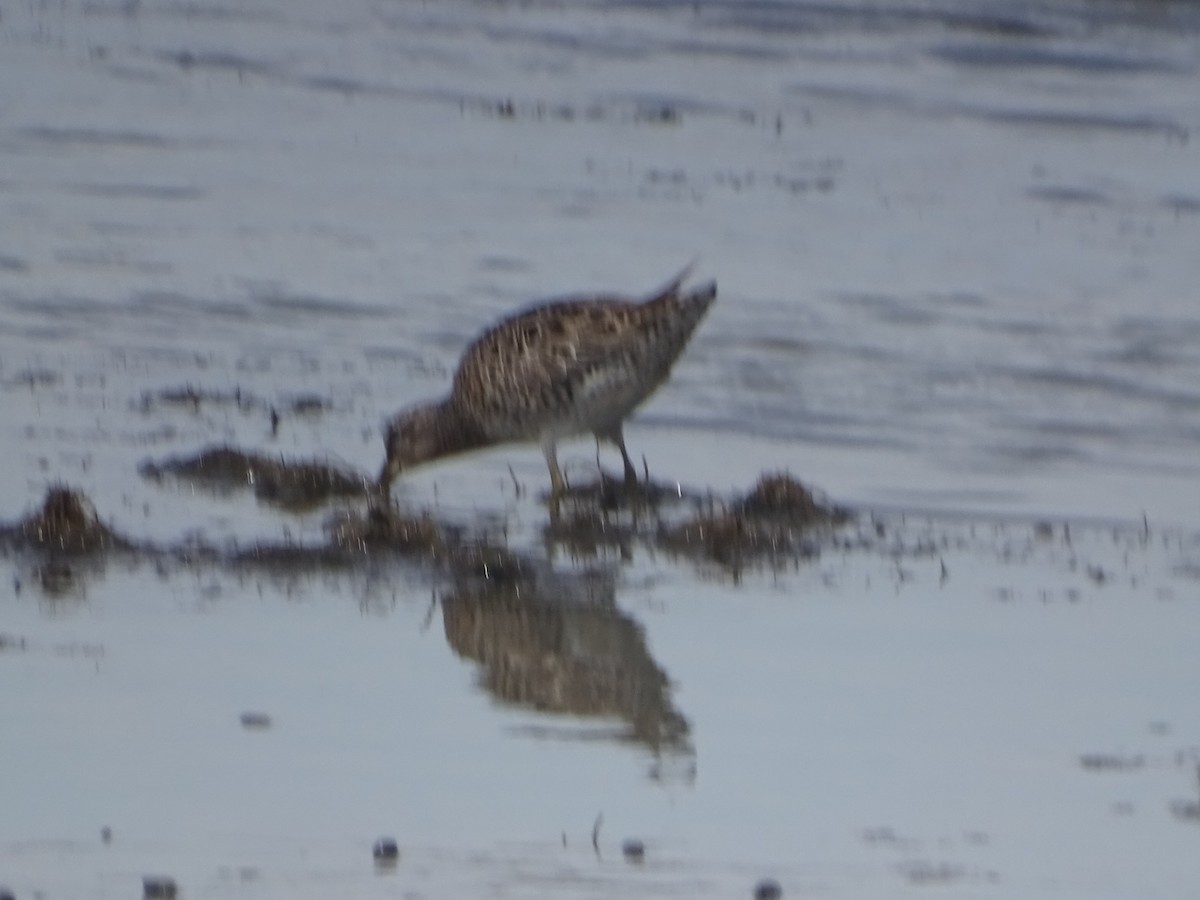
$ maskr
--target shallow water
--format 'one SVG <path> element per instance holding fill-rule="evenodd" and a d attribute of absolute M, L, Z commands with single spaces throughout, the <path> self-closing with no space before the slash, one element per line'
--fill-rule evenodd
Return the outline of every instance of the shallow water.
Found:
<path fill-rule="evenodd" d="M 461 347 L 487 322 L 536 297 L 604 289 L 640 294 L 695 259 L 722 295 L 668 384 L 626 429 L 654 478 L 723 497 L 780 468 L 886 523 L 881 541 L 738 577 L 637 544 L 581 561 L 545 541 L 544 466 L 536 449 L 508 448 L 413 473 L 396 497 L 450 525 L 499 537 L 539 565 L 547 606 L 494 607 L 423 562 L 372 561 L 353 571 L 286 571 L 116 558 L 57 564 L 12 552 L 0 590 L 0 806 L 0 879 L 23 896 L 128 896 L 143 873 L 168 872 L 189 896 L 326 894 L 740 896 L 771 874 L 788 894 L 894 896 L 946 883 L 968 896 L 1188 897 L 1200 874 L 1194 855 L 1200 725 L 1195 709 L 1200 448 L 1200 6 L 1186 3 L 300 3 L 27 3 L 0 8 L 0 432 L 0 519 L 16 520 L 59 481 L 84 491 L 120 534 L 167 548 L 322 542 L 328 509 L 292 512 L 236 494 L 141 478 L 138 465 L 225 444 L 373 473 L 382 459 L 379 422 L 403 405 L 444 391 Z M 632 679 L 581 714 L 591 683 L 579 659 Z M 369 846 L 385 832 L 401 840 L 401 866 L 376 873 Z M 595 453 L 586 441 L 563 450 L 569 477 L 592 478 Z M 619 858 L 625 836 L 647 840 L 643 867 Z M 262 732 L 238 725 L 247 710 L 272 717 Z"/>

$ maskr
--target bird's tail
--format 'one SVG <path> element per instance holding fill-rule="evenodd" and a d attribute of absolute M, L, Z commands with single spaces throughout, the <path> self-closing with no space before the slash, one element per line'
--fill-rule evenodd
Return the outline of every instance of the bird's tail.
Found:
<path fill-rule="evenodd" d="M 694 261 L 642 305 L 652 330 L 658 331 L 668 368 L 685 346 L 718 295 L 716 282 L 711 280 L 696 287 L 684 290 L 683 284 L 695 265 Z"/>
<path fill-rule="evenodd" d="M 698 261 L 694 259 L 672 279 L 651 295 L 646 301 L 646 305 L 667 304 L 678 308 L 681 324 L 686 324 L 686 329 L 689 333 L 704 315 L 717 296 L 717 286 L 715 280 L 711 280 L 687 291 L 683 291 L 683 284 L 692 273 Z"/>
<path fill-rule="evenodd" d="M 683 284 L 691 275 L 699 261 L 698 257 L 692 259 L 679 273 L 659 288 L 652 292 L 645 302 L 651 303 L 664 300 L 678 296 Z"/>
<path fill-rule="evenodd" d="M 678 295 L 676 302 L 680 313 L 676 326 L 685 342 L 697 327 L 717 297 L 717 285 L 714 279 L 701 285 Z"/>

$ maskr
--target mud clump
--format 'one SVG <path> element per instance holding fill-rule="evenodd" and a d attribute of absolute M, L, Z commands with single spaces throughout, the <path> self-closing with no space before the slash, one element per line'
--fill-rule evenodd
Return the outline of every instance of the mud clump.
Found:
<path fill-rule="evenodd" d="M 14 529 L 23 543 L 45 550 L 75 553 L 83 553 L 127 547 L 129 543 L 101 522 L 91 501 L 86 495 L 62 485 L 49 487 L 41 508 L 18 523 Z"/>
<path fill-rule="evenodd" d="M 838 509 L 820 504 L 809 489 L 786 473 L 763 475 L 754 487 L 735 507 L 745 516 L 764 518 L 785 519 L 795 526 L 806 522 L 827 523 L 838 513 Z"/>
<path fill-rule="evenodd" d="M 360 498 L 369 494 L 369 480 L 362 474 L 324 462 L 306 462 L 277 459 L 227 446 L 206 448 L 194 456 L 170 458 L 161 462 L 146 461 L 138 469 L 143 477 L 157 481 L 172 478 L 204 486 L 219 493 L 251 488 L 258 500 L 289 511 L 304 511 L 313 509 L 333 499 Z"/>
<path fill-rule="evenodd" d="M 135 556 L 142 549 L 101 521 L 91 500 L 83 493 L 60 484 L 49 487 L 41 505 L 36 511 L 12 523 L 0 523 L 0 551 L 25 556 L 21 574 L 14 576 L 13 588 L 19 594 L 27 580 L 49 598 L 57 599 L 79 594 L 88 576 L 103 569 L 110 554 L 116 551 L 127 557 Z"/>
<path fill-rule="evenodd" d="M 653 533 L 659 511 L 666 507 L 681 504 L 690 498 L 677 483 L 660 483 L 643 476 L 637 483 L 626 483 L 623 478 L 602 471 L 599 480 L 570 487 L 561 498 L 549 498 L 552 514 L 543 531 L 546 540 L 567 550 L 574 556 L 581 558 L 595 557 L 603 550 L 617 548 L 625 557 L 637 541 L 644 537 L 646 532 Z"/>
<path fill-rule="evenodd" d="M 260 500 L 285 509 L 296 510 L 310 509 L 321 505 L 331 499 L 363 497 L 367 492 L 366 478 L 326 464 L 316 463 L 287 464 L 281 463 L 275 466 L 260 468 L 261 477 L 255 482 L 255 495 Z"/>
<path fill-rule="evenodd" d="M 347 552 L 366 553 L 374 549 L 384 549 L 436 558 L 446 554 L 447 543 L 442 529 L 427 511 L 414 516 L 405 516 L 393 508 L 372 504 L 365 513 L 349 512 L 337 517 L 328 527 L 330 544 Z"/>
<path fill-rule="evenodd" d="M 616 516 L 597 509 L 575 506 L 566 513 L 552 516 L 543 529 L 543 537 L 548 544 L 566 551 L 572 558 L 587 559 L 595 557 L 606 551 L 617 550 L 624 556 L 628 556 L 632 547 L 638 540 L 637 523 L 626 516 Z"/>
<path fill-rule="evenodd" d="M 661 548 L 675 554 L 716 563 L 737 573 L 747 565 L 762 561 L 774 563 L 799 561 L 819 555 L 820 544 L 816 535 L 845 523 L 851 518 L 846 510 L 820 501 L 802 483 L 784 473 L 764 475 L 747 495 L 719 507 L 711 500 L 692 519 L 661 529 L 658 542 Z"/>
<path fill-rule="evenodd" d="M 361 566 L 366 558 L 373 555 L 386 556 L 399 554 L 432 562 L 441 560 L 454 553 L 447 543 L 443 530 L 427 512 L 407 517 L 395 509 L 372 505 L 365 512 L 345 511 L 326 523 L 326 542 L 319 544 L 285 543 L 259 543 L 236 551 L 232 558 L 233 563 L 292 573 L 345 569 Z"/>
<path fill-rule="evenodd" d="M 203 565 L 255 568 L 291 576 L 326 571 L 381 571 L 378 565 L 403 558 L 439 569 L 459 587 L 470 584 L 528 594 L 531 579 L 539 580 L 528 559 L 508 548 L 507 537 L 493 543 L 481 533 L 442 521 L 430 510 L 405 510 L 384 501 L 361 474 L 320 463 L 277 460 L 220 445 L 191 456 L 143 463 L 140 474 L 151 479 L 177 479 L 217 490 L 252 489 L 260 499 L 292 510 L 313 507 L 335 496 L 367 501 L 340 507 L 324 522 L 325 539 L 314 542 L 273 541 L 218 547 L 201 538 L 166 545 L 128 540 L 101 521 L 87 496 L 62 485 L 50 487 L 39 510 L 11 524 L 0 523 L 0 548 L 39 554 L 35 580 L 47 594 L 60 595 L 75 590 L 81 570 L 70 554 L 103 561 L 105 551 L 121 551 L 130 561 L 150 561 L 162 570 Z M 574 559 L 618 554 L 628 560 L 637 549 L 659 550 L 700 563 L 714 563 L 737 576 L 749 565 L 791 566 L 816 556 L 834 540 L 833 529 L 850 519 L 849 513 L 822 500 L 789 475 L 764 475 L 748 494 L 721 500 L 646 481 L 635 486 L 610 476 L 568 492 L 542 532 L 549 549 L 566 548 Z"/>
<path fill-rule="evenodd" d="M 639 477 L 637 483 L 628 483 L 623 478 L 602 470 L 599 478 L 595 481 L 569 486 L 562 498 L 558 500 L 560 506 L 569 506 L 588 511 L 612 511 L 624 508 L 641 509 L 658 507 L 664 504 L 683 500 L 685 496 L 681 487 L 675 483 L 668 484 L 652 481 L 647 475 Z"/>

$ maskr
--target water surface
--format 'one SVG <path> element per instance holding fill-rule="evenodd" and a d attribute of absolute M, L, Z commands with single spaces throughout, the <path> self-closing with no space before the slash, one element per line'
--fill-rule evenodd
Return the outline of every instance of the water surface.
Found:
<path fill-rule="evenodd" d="M 421 562 L 313 574 L 98 559 L 59 568 L 19 553 L 5 558 L 0 602 L 2 743 L 0 875 L 20 896 L 130 896 L 143 873 L 171 873 L 188 895 L 747 896 L 760 876 L 779 878 L 787 895 L 897 896 L 947 885 L 968 896 L 1187 897 L 1196 882 L 1196 663 L 1200 386 L 1200 7 L 1189 3 L 348 2 L 5 4 L 0 21 L 0 433 L 0 518 L 16 520 L 59 481 L 83 490 L 122 535 L 168 547 L 323 541 L 326 509 L 288 514 L 245 493 L 219 495 L 140 478 L 138 464 L 221 444 L 377 471 L 381 421 L 401 406 L 445 391 L 460 349 L 489 321 L 535 298 L 589 290 L 648 291 L 693 259 L 722 295 L 672 379 L 626 429 L 655 478 L 724 497 L 781 468 L 880 522 L 884 538 L 777 569 L 732 574 L 640 546 L 581 560 L 545 543 L 544 466 L 536 448 L 505 448 L 413 474 L 396 499 L 467 532 L 484 531 L 538 562 L 544 605 L 474 592 Z M 396 871 L 375 872 L 369 846 L 390 832 L 403 846 Z M 563 452 L 569 477 L 591 478 L 595 453 L 586 441 Z M 647 863 L 627 866 L 619 841 L 644 838 Z M 268 713 L 271 728 L 243 729 L 245 711 Z"/>

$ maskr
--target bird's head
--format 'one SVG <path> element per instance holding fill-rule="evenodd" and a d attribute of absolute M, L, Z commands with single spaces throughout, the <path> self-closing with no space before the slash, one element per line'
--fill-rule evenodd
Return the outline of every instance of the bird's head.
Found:
<path fill-rule="evenodd" d="M 437 457 L 440 453 L 438 404 L 427 404 L 407 409 L 387 424 L 385 434 L 386 459 L 379 477 L 380 487 L 386 490 L 395 478 L 405 471 Z"/>
<path fill-rule="evenodd" d="M 430 461 L 481 446 L 483 442 L 450 400 L 413 407 L 401 413 L 387 425 L 385 433 L 386 458 L 378 480 L 378 487 L 386 493 L 394 479 L 403 472 Z"/>

